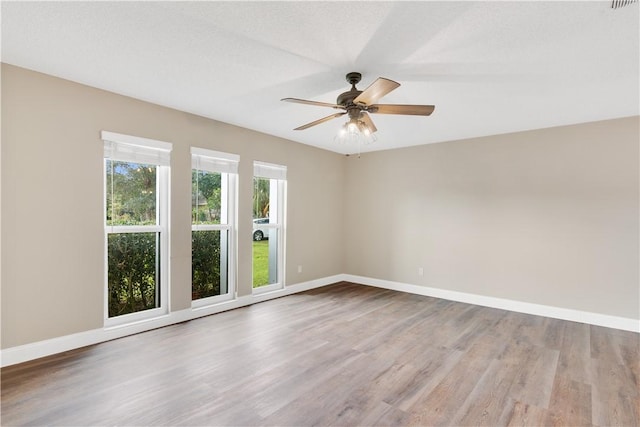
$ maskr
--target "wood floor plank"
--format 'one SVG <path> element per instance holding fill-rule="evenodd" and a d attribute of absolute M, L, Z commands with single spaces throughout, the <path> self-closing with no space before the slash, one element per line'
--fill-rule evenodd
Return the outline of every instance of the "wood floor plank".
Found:
<path fill-rule="evenodd" d="M 557 319 L 547 318 L 543 318 L 543 324 L 541 328 L 542 335 L 541 336 L 542 342 L 544 347 L 551 349 L 560 350 L 562 345 L 563 333 L 565 321 Z"/>
<path fill-rule="evenodd" d="M 513 381 L 509 388 L 509 396 L 516 401 L 543 408 L 548 408 L 551 397 L 552 386 L 555 379 L 559 354 L 559 350 L 552 350 L 534 345 L 527 341 L 514 340 L 510 342 L 499 358 L 504 365 L 512 369 Z"/>
<path fill-rule="evenodd" d="M 324 425 L 348 426 L 471 425 L 519 426 L 536 425 L 589 426 L 640 425 L 640 334 L 482 307 L 343 282 L 301 293 L 1 369 L 1 425 L 126 425 L 165 426 L 184 425 L 301 426 Z"/>
<path fill-rule="evenodd" d="M 506 423 L 502 418 L 512 402 L 508 396 L 509 390 L 515 378 L 515 371 L 519 368 L 508 365 L 496 359 L 492 359 L 489 363 L 488 367 L 471 392 L 460 406 L 456 414 L 447 422 L 453 425 L 493 426 L 502 425 Z"/>
<path fill-rule="evenodd" d="M 622 365 L 629 371 L 629 380 L 634 386 L 636 391 L 640 394 L 640 334 L 633 334 L 636 336 L 630 336 L 627 341 L 621 344 Z"/>
<path fill-rule="evenodd" d="M 410 425 L 449 425 L 459 409 L 460 405 L 464 402 L 483 376 L 495 354 L 496 349 L 486 345 L 481 341 L 476 341 L 471 348 L 466 351 L 455 366 L 433 390 L 417 399 L 415 403 L 406 411 L 410 413 Z"/>
<path fill-rule="evenodd" d="M 609 361 L 605 358 L 592 360 L 592 397 L 593 419 L 594 424 L 602 426 L 631 426 L 640 425 L 640 418 L 637 413 L 640 400 L 638 396 L 638 390 L 632 380 L 628 375 L 628 371 L 623 365 L 613 362 L 617 358 L 613 357 Z"/>
<path fill-rule="evenodd" d="M 589 325 L 573 322 L 563 322 L 562 342 L 558 362 L 558 372 L 562 375 L 577 381 L 589 384 L 591 383 L 591 358 L 590 329 Z"/>
<path fill-rule="evenodd" d="M 364 354 L 359 358 L 354 360 L 347 368 L 328 377 L 323 381 L 315 385 L 312 396 L 303 393 L 296 399 L 267 418 L 268 422 L 280 425 L 291 423 L 295 424 L 326 425 L 353 425 L 359 422 L 379 404 L 380 400 L 370 398 L 376 394 L 375 379 L 387 372 L 393 372 L 391 360 L 379 358 L 369 355 Z M 300 415 L 304 414 L 304 418 L 292 419 L 292 407 L 297 408 L 293 412 Z M 300 407 L 306 407 L 307 411 L 299 411 Z M 363 365 L 367 365 L 367 369 L 358 369 Z M 367 388 L 362 387 L 363 384 L 370 384 Z M 335 391 L 341 389 L 341 394 Z"/>
<path fill-rule="evenodd" d="M 401 410 L 405 412 L 409 412 L 419 399 L 430 394 L 458 364 L 463 353 L 459 351 L 442 347 L 426 350 L 420 358 L 414 359 L 411 364 L 406 365 L 414 375 L 405 377 L 404 381 L 399 381 L 396 387 L 388 388 L 382 400 L 387 403 L 393 405 Z"/>
<path fill-rule="evenodd" d="M 567 376 L 558 374 L 554 382 L 548 416 L 546 420 L 545 424 L 557 426 L 588 426 L 592 425 L 592 410 L 591 387 L 587 384 L 573 380 Z"/>
<path fill-rule="evenodd" d="M 545 409 L 521 402 L 515 401 L 509 414 L 509 418 L 507 422 L 507 427 L 536 427 L 545 425 L 548 417 L 548 411 Z"/>
<path fill-rule="evenodd" d="M 407 413 L 385 403 L 381 401 L 372 411 L 356 425 L 371 426 L 403 426 L 408 424 L 408 415 Z M 351 427 L 356 424 L 350 424 Z"/>
<path fill-rule="evenodd" d="M 603 357 L 614 358 L 616 363 L 623 363 L 620 344 L 617 335 L 612 334 L 607 331 L 607 328 L 593 327 L 590 330 L 590 343 L 591 357 L 595 359 Z"/>

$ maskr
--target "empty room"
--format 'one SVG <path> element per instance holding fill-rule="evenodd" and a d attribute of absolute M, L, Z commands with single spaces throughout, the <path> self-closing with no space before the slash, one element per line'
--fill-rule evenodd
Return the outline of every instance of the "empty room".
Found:
<path fill-rule="evenodd" d="M 1 3 L 0 288 L 1 425 L 95 426 L 99 425 L 306 426 L 640 426 L 640 12 L 638 0 L 599 1 L 283 2 L 259 1 L 61 1 Z"/>

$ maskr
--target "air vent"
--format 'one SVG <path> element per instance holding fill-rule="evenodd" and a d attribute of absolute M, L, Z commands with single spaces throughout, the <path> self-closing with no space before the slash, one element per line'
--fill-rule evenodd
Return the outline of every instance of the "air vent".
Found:
<path fill-rule="evenodd" d="M 615 9 L 629 5 L 637 2 L 637 0 L 612 0 L 612 8 Z"/>

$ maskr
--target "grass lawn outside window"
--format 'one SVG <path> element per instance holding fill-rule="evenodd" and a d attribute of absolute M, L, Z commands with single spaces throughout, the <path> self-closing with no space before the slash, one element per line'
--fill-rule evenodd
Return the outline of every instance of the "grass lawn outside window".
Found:
<path fill-rule="evenodd" d="M 253 241 L 253 287 L 255 288 L 269 284 L 269 240 Z"/>

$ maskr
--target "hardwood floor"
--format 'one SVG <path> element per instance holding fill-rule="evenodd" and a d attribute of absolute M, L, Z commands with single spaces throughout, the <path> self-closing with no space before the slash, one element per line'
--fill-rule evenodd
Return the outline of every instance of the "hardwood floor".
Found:
<path fill-rule="evenodd" d="M 382 425 L 592 426 L 638 426 L 640 422 L 640 334 L 482 307 L 346 283 L 341 283 L 2 369 L 2 425 L 246 425 L 311 426 L 330 425 L 359 426 Z"/>

